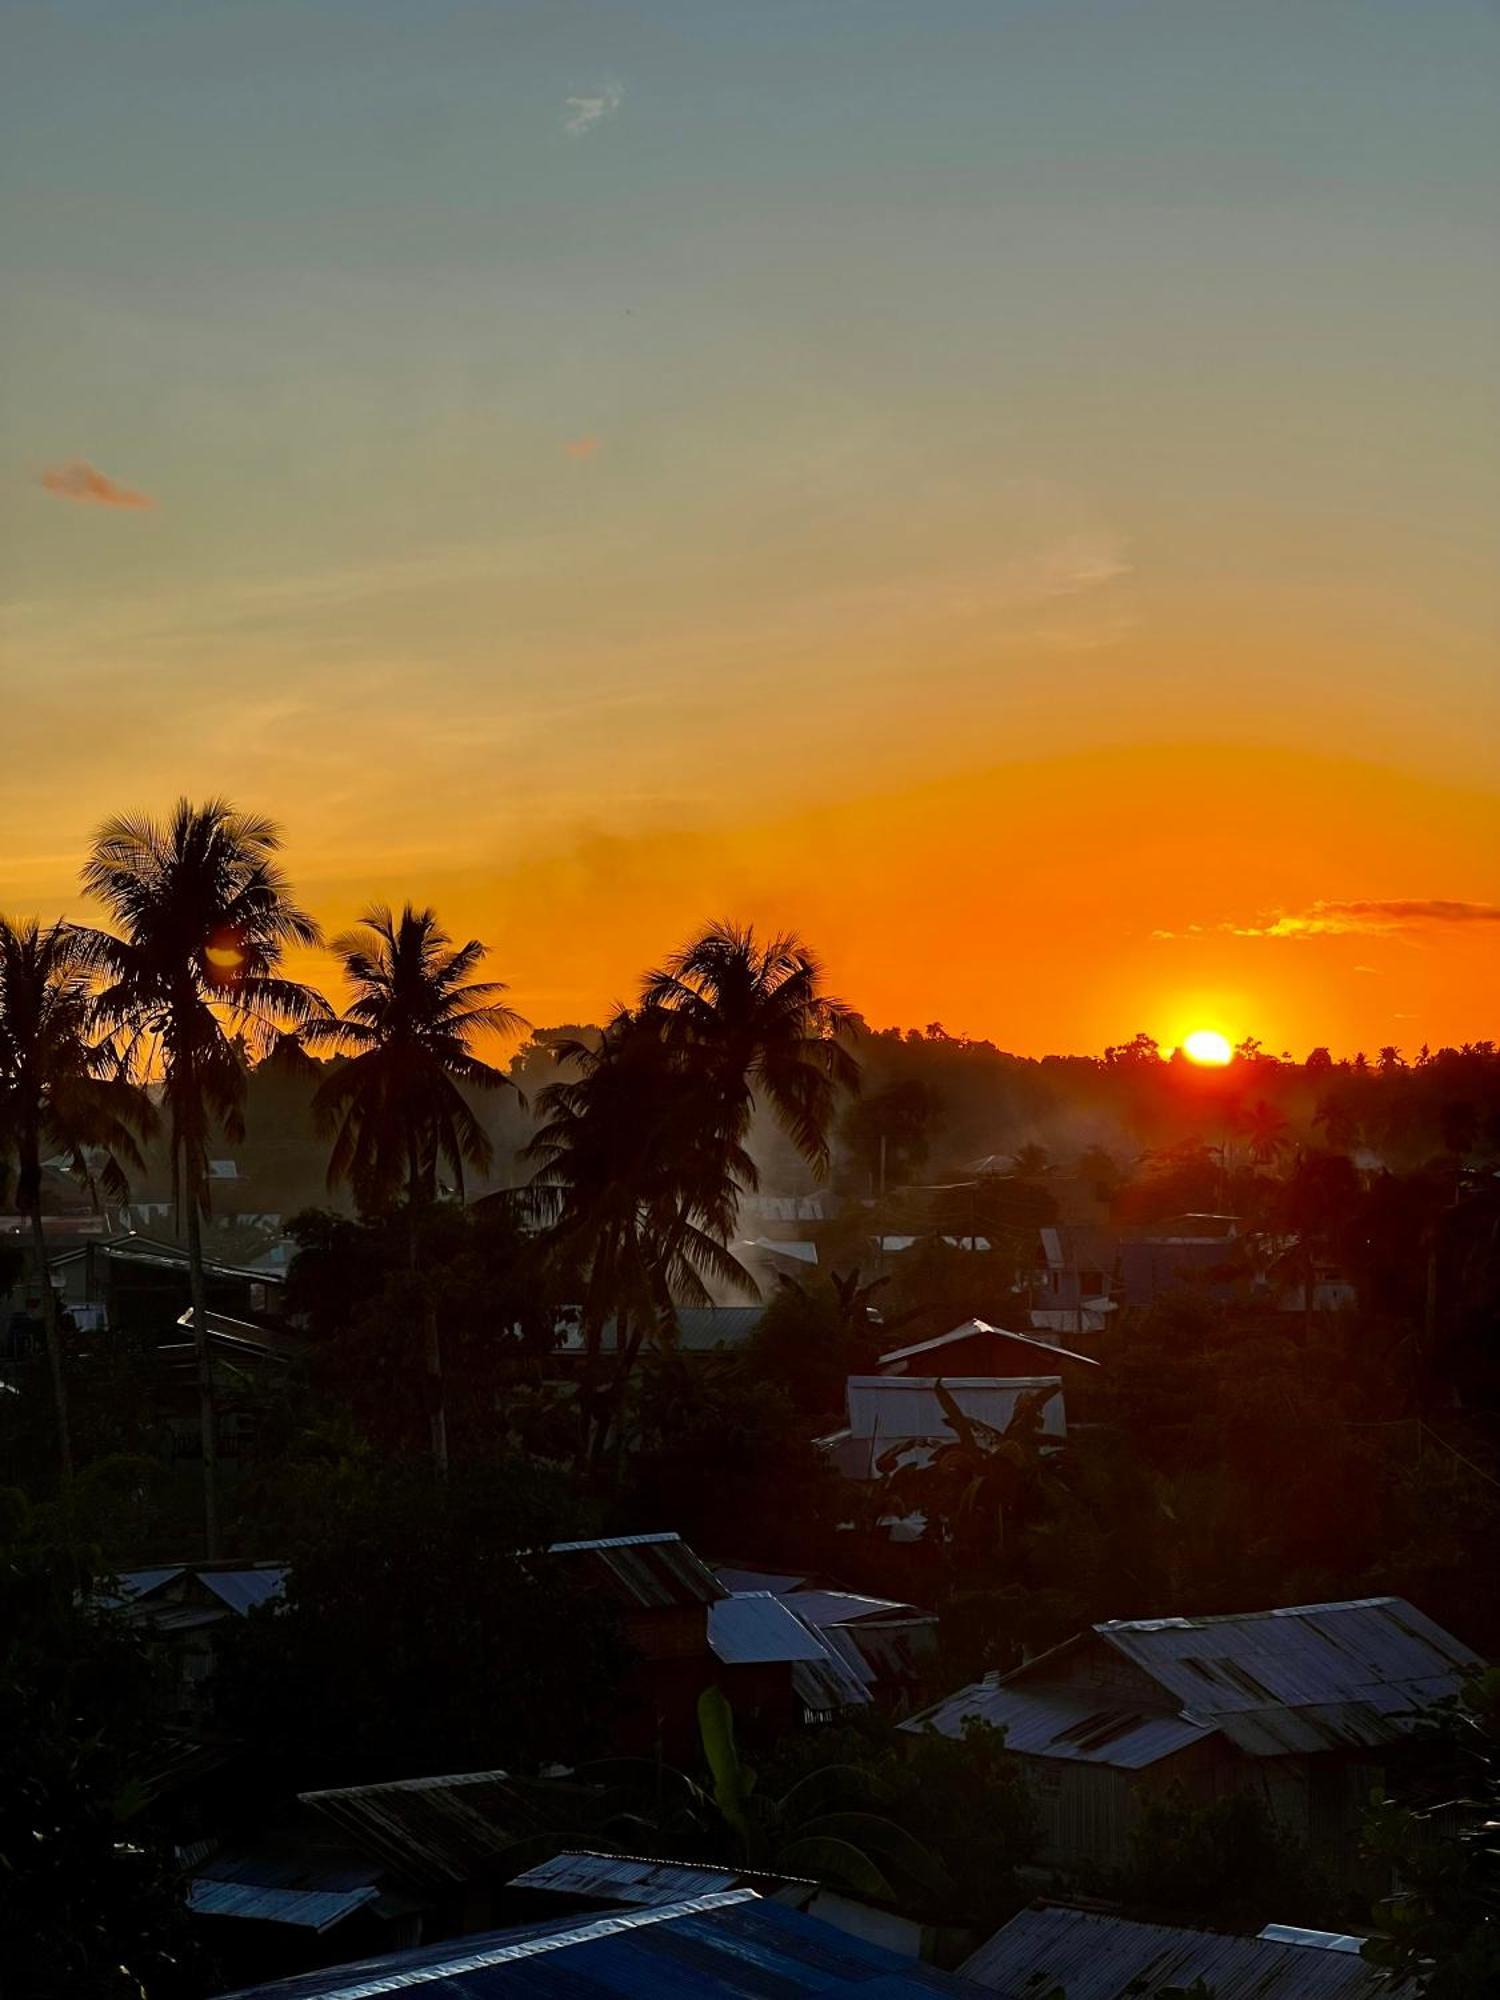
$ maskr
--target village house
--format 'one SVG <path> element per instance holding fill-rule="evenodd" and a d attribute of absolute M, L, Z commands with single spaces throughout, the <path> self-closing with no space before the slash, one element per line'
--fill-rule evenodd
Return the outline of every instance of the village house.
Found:
<path fill-rule="evenodd" d="M 1049 1368 L 1048 1372 L 1006 1377 L 921 1374 L 851 1376 L 846 1383 L 847 1427 L 819 1441 L 843 1476 L 862 1482 L 882 1478 L 884 1466 L 897 1453 L 905 1463 L 922 1463 L 938 1445 L 952 1442 L 955 1435 L 937 1392 L 939 1383 L 964 1417 L 1000 1432 L 1008 1426 L 1021 1399 L 1040 1391 L 1047 1396 L 1040 1415 L 1045 1434 L 1061 1439 L 1067 1432 L 1062 1378 Z"/>
<path fill-rule="evenodd" d="M 1389 1754 L 1435 1704 L 1456 1694 L 1479 1664 L 1470 1649 L 1400 1598 L 1385 1597 L 1233 1615 L 1103 1622 L 1014 1670 L 962 1689 L 902 1726 L 959 1737 L 971 1717 L 1005 1728 L 1007 1744 L 1031 1782 L 1043 1823 L 1043 1859 L 1061 1867 L 1118 1867 L 1128 1858 L 1131 1836 L 1145 1805 L 1177 1788 L 1196 1804 L 1247 1792 L 1261 1800 L 1278 1824 L 1307 1846 L 1331 1880 L 1356 1883 L 1358 1830 L 1371 1789 L 1382 1783 Z"/>
<path fill-rule="evenodd" d="M 944 1334 L 882 1353 L 876 1364 L 877 1373 L 890 1376 L 931 1375 L 939 1368 L 965 1378 L 1015 1379 L 1039 1368 L 1084 1371 L 1098 1370 L 1096 1358 L 1071 1351 L 1043 1334 L 1009 1331 L 976 1317 Z"/>

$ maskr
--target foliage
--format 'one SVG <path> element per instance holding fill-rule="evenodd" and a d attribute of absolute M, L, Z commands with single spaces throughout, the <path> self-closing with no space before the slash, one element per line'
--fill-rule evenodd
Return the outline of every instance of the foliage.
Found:
<path fill-rule="evenodd" d="M 1495 1842 L 1500 1820 L 1500 1670 L 1491 1670 L 1465 1689 L 1464 1698 L 1433 1719 L 1421 1738 L 1426 1797 L 1380 1800 L 1373 1805 L 1365 1830 L 1371 1852 L 1392 1868 L 1396 1885 L 1375 1911 L 1378 1933 L 1365 1955 L 1400 1977 L 1409 1977 L 1424 2000 L 1486 2000 L 1500 1989 L 1500 1849 Z"/>
<path fill-rule="evenodd" d="M 39 1277 L 63 1485 L 72 1478 L 72 1457 L 62 1328 L 49 1268 L 42 1216 L 44 1156 L 61 1152 L 76 1176 L 96 1192 L 118 1201 L 128 1190 L 126 1168 L 142 1165 L 137 1138 L 154 1122 L 150 1105 L 122 1074 L 115 1053 L 94 1035 L 88 953 L 79 931 L 60 922 L 45 929 L 35 921 L 15 925 L 0 915 L 0 1196 L 12 1178 L 17 1207 L 29 1218 Z"/>
<path fill-rule="evenodd" d="M 1268 1909 L 1287 1922 L 1320 1915 L 1326 1905 L 1305 1850 L 1277 1825 L 1258 1797 L 1238 1792 L 1204 1805 L 1192 1804 L 1180 1790 L 1147 1803 L 1132 1834 L 1130 1859 L 1116 1887 L 1126 1901 L 1168 1914 L 1227 1926 L 1261 1924 Z"/>
<path fill-rule="evenodd" d="M 612 1696 L 628 1659 L 610 1616 L 598 1602 L 578 1597 L 538 1551 L 585 1526 L 564 1478 L 521 1459 L 458 1466 L 442 1485 L 420 1461 L 378 1462 L 329 1436 L 323 1452 L 292 1467 L 280 1493 L 266 1496 L 265 1519 L 284 1524 L 289 1570 L 285 1605 L 264 1607 L 235 1629 L 223 1668 L 223 1718 L 255 1742 L 266 1773 L 278 1773 L 288 1789 L 473 1769 L 527 1769 L 589 1751 L 607 1732 Z"/>
<path fill-rule="evenodd" d="M 879 1715 L 864 1714 L 858 1721 L 785 1739 L 761 1776 L 767 1789 L 795 1796 L 800 1789 L 843 1783 L 874 1812 L 899 1824 L 934 1862 L 942 1877 L 908 1892 L 908 1909 L 942 1921 L 993 1929 L 1014 1914 L 1030 1893 L 1016 1874 L 1036 1853 L 1041 1833 L 1029 1787 L 1004 1752 L 1004 1732 L 973 1717 L 960 1739 L 951 1739 L 930 1731 L 903 1733 Z"/>
<path fill-rule="evenodd" d="M 6 1721 L 0 1736 L 0 1990 L 35 2000 L 166 2000 L 204 1991 L 204 1971 L 187 1931 L 168 1850 L 151 1828 L 149 1779 L 163 1706 L 155 1666 L 133 1629 L 95 1605 L 98 1565 L 87 1549 L 53 1538 L 17 1492 L 0 1492 L 0 1698 Z"/>
<path fill-rule="evenodd" d="M 629 1416 L 632 1447 L 617 1512 L 621 1527 L 668 1523 L 701 1550 L 807 1565 L 835 1560 L 842 1487 L 825 1456 L 813 1446 L 784 1393 L 731 1358 L 690 1358 L 671 1350 L 649 1354 L 640 1369 Z"/>

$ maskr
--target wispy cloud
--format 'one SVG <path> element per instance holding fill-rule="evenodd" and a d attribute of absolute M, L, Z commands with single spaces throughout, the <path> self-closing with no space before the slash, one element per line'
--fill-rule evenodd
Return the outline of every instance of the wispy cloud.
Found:
<path fill-rule="evenodd" d="M 596 435 L 587 434 L 563 442 L 563 450 L 568 457 L 576 461 L 587 461 L 596 455 L 601 448 L 602 442 Z"/>
<path fill-rule="evenodd" d="M 595 94 L 570 96 L 565 101 L 564 131 L 575 136 L 581 136 L 617 113 L 623 101 L 623 87 L 617 83 L 607 83 Z"/>
<path fill-rule="evenodd" d="M 144 492 L 121 485 L 82 458 L 74 458 L 58 466 L 45 468 L 38 476 L 38 483 L 54 496 L 75 502 L 128 510 L 146 510 L 155 506 L 155 500 Z"/>
<path fill-rule="evenodd" d="M 1212 927 L 1215 932 L 1239 937 L 1296 940 L 1313 937 L 1385 936 L 1435 925 L 1500 924 L 1500 904 L 1437 898 L 1399 899 L 1318 900 L 1300 910 L 1274 912 L 1247 923 L 1224 922 Z M 1191 925 L 1185 931 L 1157 930 L 1151 934 L 1158 939 L 1204 934 L 1204 925 Z"/>

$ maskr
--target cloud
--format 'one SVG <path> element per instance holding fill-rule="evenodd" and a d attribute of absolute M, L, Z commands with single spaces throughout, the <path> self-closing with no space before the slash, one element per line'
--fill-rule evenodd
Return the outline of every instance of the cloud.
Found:
<path fill-rule="evenodd" d="M 596 455 L 601 448 L 602 442 L 600 438 L 591 434 L 586 434 L 577 438 L 563 441 L 563 449 L 567 456 L 576 461 L 587 461 Z"/>
<path fill-rule="evenodd" d="M 1250 923 L 1222 923 L 1214 927 L 1218 933 L 1241 937 L 1287 940 L 1334 936 L 1385 936 L 1430 925 L 1500 924 L 1500 904 L 1434 898 L 1430 899 L 1402 899 L 1318 900 L 1299 911 L 1273 913 Z M 1171 938 L 1201 933 L 1203 926 L 1193 925 L 1185 932 L 1155 930 L 1152 937 Z"/>
<path fill-rule="evenodd" d="M 76 502 L 129 510 L 145 510 L 155 506 L 155 500 L 143 492 L 120 485 L 83 459 L 74 458 L 59 466 L 46 468 L 38 475 L 38 483 L 54 496 Z"/>
<path fill-rule="evenodd" d="M 608 83 L 597 94 L 570 96 L 565 101 L 564 131 L 575 136 L 581 136 L 618 111 L 623 101 L 623 88 L 617 83 Z"/>

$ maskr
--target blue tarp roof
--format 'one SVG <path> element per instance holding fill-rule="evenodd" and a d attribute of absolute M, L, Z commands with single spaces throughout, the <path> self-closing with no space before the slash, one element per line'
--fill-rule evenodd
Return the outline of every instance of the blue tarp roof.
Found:
<path fill-rule="evenodd" d="M 742 1889 L 664 1907 L 462 1939 L 245 1990 L 236 2000 L 372 2000 L 410 1992 L 421 2000 L 488 2000 L 525 1995 L 530 2000 L 644 2000 L 648 1996 L 693 2000 L 719 1996 L 773 2000 L 815 1993 L 835 2000 L 931 2000 L 932 1996 L 979 2000 L 983 1989 L 842 1933 L 828 1925 Z"/>

